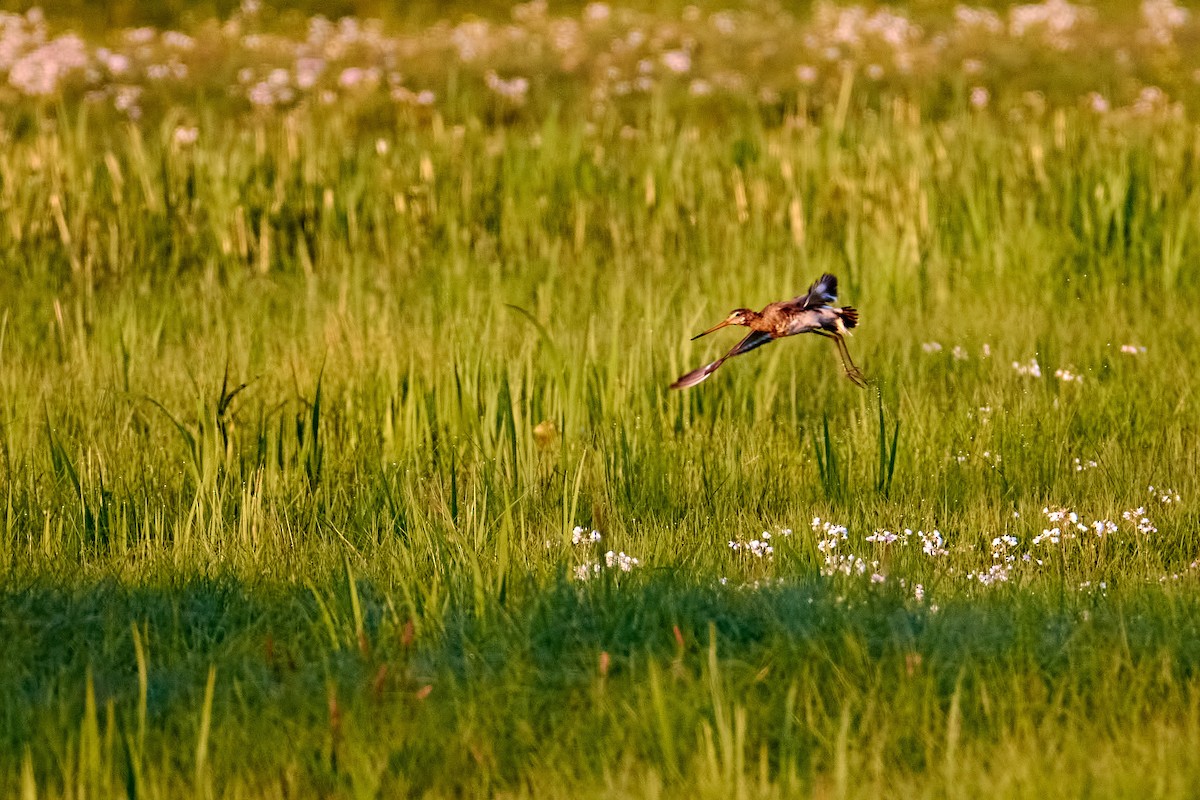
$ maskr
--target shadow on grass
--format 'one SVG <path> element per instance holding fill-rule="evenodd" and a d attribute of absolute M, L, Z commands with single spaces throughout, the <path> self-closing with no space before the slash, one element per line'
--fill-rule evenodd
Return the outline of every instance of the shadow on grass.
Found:
<path fill-rule="evenodd" d="M 587 742 L 622 732 L 621 747 L 671 773 L 682 756 L 663 743 L 677 735 L 688 741 L 738 707 L 748 715 L 747 741 L 777 752 L 819 753 L 832 740 L 845 713 L 864 725 L 872 715 L 915 730 L 956 703 L 964 733 L 987 739 L 1023 706 L 1054 714 L 1102 705 L 1119 717 L 1188 696 L 1200 655 L 1200 597 L 1153 588 L 1116 597 L 999 588 L 975 599 L 917 603 L 909 591 L 852 580 L 802 578 L 762 588 L 703 585 L 662 574 L 528 588 L 477 617 L 456 604 L 410 616 L 382 587 L 335 577 L 316 587 L 248 585 L 227 577 L 134 588 L 107 582 L 74 587 L 40 584 L 0 592 L 0 762 L 16 765 L 28 746 L 39 771 L 57 762 L 57 752 L 79 727 L 90 680 L 98 705 L 127 736 L 144 717 L 152 741 L 165 752 L 194 752 L 208 669 L 216 667 L 213 761 L 232 774 L 251 767 L 299 765 L 314 788 L 335 786 L 348 769 L 347 752 L 373 753 L 384 773 L 406 776 L 408 787 L 465 787 L 462 770 L 474 770 L 471 787 L 492 789 L 520 782 L 530 759 L 565 764 L 599 776 L 606 764 Z M 922 770 L 928 749 L 898 733 L 884 746 L 911 769 Z M 138 646 L 144 654 L 145 682 L 139 680 Z M 0 789 L 16 777 L 0 774 Z"/>

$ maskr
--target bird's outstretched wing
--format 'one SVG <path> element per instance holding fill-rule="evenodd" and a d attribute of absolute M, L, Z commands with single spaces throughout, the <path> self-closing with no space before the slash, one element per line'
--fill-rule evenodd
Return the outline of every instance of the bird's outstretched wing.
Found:
<path fill-rule="evenodd" d="M 800 309 L 810 309 L 833 304 L 837 298 L 837 278 L 833 274 L 825 273 L 811 285 L 807 293 L 793 299 L 789 304 Z"/>
<path fill-rule="evenodd" d="M 673 389 L 683 389 L 692 387 L 702 382 L 728 359 L 736 355 L 740 355 L 772 341 L 773 337 L 770 333 L 759 331 L 752 331 L 727 353 L 716 361 L 696 369 L 682 376 L 669 387 Z"/>

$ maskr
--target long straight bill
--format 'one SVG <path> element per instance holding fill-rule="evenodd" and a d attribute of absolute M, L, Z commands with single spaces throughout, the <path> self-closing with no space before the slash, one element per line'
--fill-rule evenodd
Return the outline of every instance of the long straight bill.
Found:
<path fill-rule="evenodd" d="M 731 323 L 727 320 L 724 320 L 711 328 L 700 333 L 693 337 L 692 338 L 693 341 L 729 325 Z"/>

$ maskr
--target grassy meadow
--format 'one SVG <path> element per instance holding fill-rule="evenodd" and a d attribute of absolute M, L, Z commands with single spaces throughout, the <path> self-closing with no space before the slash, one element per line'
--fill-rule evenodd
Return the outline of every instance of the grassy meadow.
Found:
<path fill-rule="evenodd" d="M 327 19 L 258 6 L 188 13 L 86 39 L 70 32 L 77 4 L 0 16 L 0 447 L 0 796 L 28 798 L 559 797 L 1194 797 L 1200 782 L 1200 424 L 1195 367 L 1200 334 L 1200 20 L 1169 0 L 1090 6 L 1051 0 L 1032 6 L 780 7 L 456 6 L 412 17 Z M 732 360 L 697 388 L 675 393 L 667 385 L 738 341 L 729 330 L 689 341 L 731 311 L 797 295 L 828 270 L 863 320 L 848 345 L 871 384 L 863 391 L 844 378 L 831 342 L 799 336 Z"/>

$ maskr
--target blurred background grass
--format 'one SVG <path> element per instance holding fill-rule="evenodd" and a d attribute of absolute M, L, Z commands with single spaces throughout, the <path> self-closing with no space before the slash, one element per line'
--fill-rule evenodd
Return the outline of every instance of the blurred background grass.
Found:
<path fill-rule="evenodd" d="M 5 0 L 0 8 L 11 13 L 23 13 L 35 6 L 62 27 L 92 31 L 148 25 L 161 28 L 189 26 L 210 18 L 226 19 L 243 6 L 235 0 L 172 0 L 151 4 L 122 0 L 91 3 L 80 0 L 49 0 L 35 4 Z M 322 15 L 333 20 L 341 17 L 376 18 L 393 23 L 428 24 L 443 21 L 457 22 L 471 17 L 501 20 L 509 18 L 514 4 L 495 0 L 421 0 L 399 3 L 382 0 L 334 0 L 330 2 L 298 0 L 285 4 L 263 4 L 269 14 L 307 16 Z M 691 6 L 707 14 L 731 9 L 728 5 L 709 0 L 689 3 L 681 0 L 670 0 L 664 3 L 631 2 L 619 4 L 623 8 L 653 13 L 667 18 L 678 17 L 685 7 Z M 1127 24 L 1137 19 L 1138 5 L 1127 0 L 1103 0 L 1087 5 L 1098 10 L 1114 24 Z M 802 17 L 809 15 L 817 4 L 807 0 L 791 0 L 787 2 L 752 2 L 742 6 L 751 10 L 782 11 Z M 584 0 L 564 0 L 549 5 L 555 15 L 578 17 L 588 3 Z M 916 17 L 945 15 L 946 5 L 936 2 L 913 3 L 906 11 Z M 1004 12 L 1020 3 L 985 0 L 971 6 Z"/>

